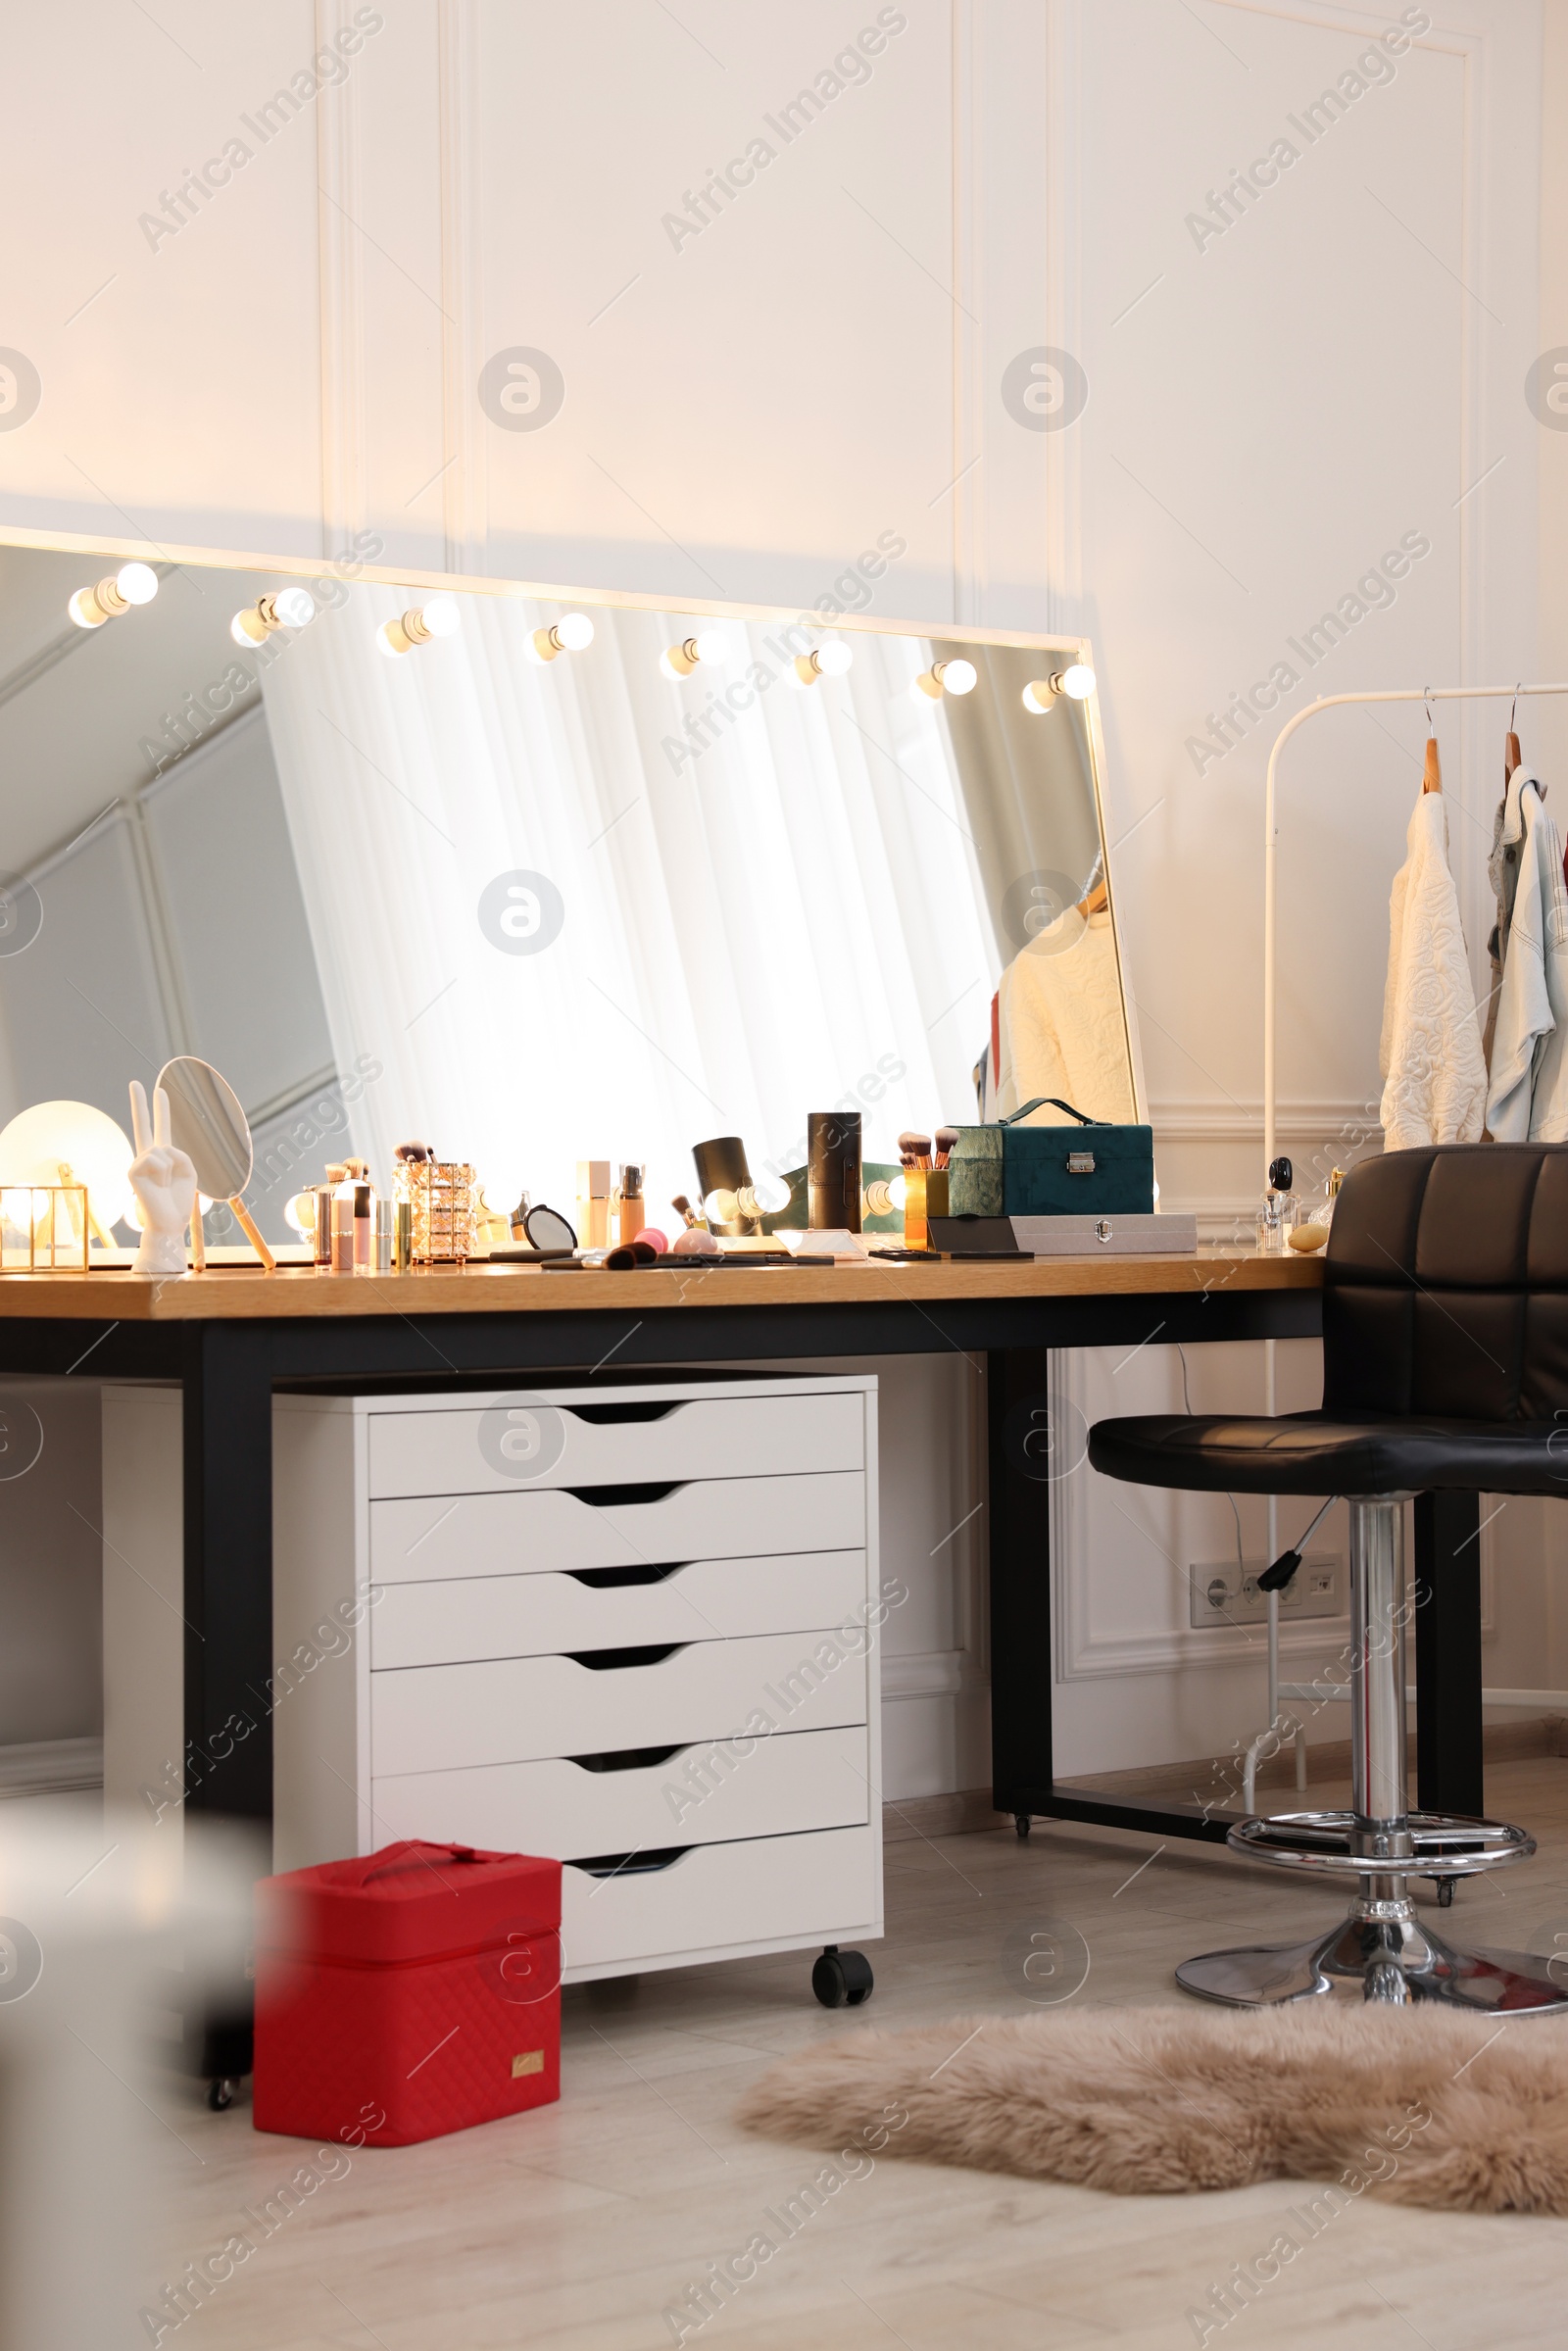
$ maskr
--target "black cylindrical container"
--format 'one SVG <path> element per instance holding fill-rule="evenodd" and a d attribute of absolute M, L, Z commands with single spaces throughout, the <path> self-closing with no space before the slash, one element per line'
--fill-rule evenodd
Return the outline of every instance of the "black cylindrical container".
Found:
<path fill-rule="evenodd" d="M 809 1229 L 861 1231 L 861 1115 L 858 1112 L 834 1111 L 808 1113 L 808 1207 Z"/>
<path fill-rule="evenodd" d="M 710 1139 L 692 1147 L 700 1197 L 711 1232 L 733 1236 L 755 1235 L 760 1231 L 760 1217 L 743 1210 L 738 1197 L 744 1193 L 750 1200 L 752 1181 L 743 1139 L 734 1136 Z M 711 1209 L 707 1204 L 714 1195 L 720 1196 Z"/>

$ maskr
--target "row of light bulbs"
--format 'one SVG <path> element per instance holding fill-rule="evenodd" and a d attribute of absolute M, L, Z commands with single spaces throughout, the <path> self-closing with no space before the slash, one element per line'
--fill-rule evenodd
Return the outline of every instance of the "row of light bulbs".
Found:
<path fill-rule="evenodd" d="M 157 596 L 158 576 L 146 563 L 131 562 L 111 576 L 74 593 L 68 608 L 72 619 L 82 628 L 95 628 Z M 440 592 L 423 604 L 382 623 L 377 632 L 378 649 L 389 659 L 402 659 L 422 644 L 453 636 L 462 624 L 457 598 Z M 240 646 L 256 647 L 281 628 L 301 629 L 315 619 L 316 602 L 303 587 L 290 587 L 265 595 L 233 616 L 229 633 Z M 725 631 L 709 627 L 666 648 L 659 658 L 662 674 L 677 684 L 703 665 L 723 666 L 733 651 Z M 530 633 L 524 651 L 533 662 L 546 666 L 564 653 L 582 653 L 594 642 L 594 622 L 585 612 L 571 612 L 550 626 Z M 1025 684 L 1021 699 L 1030 714 L 1048 714 L 1060 697 L 1084 701 L 1095 691 L 1095 673 L 1081 661 Z M 793 683 L 809 688 L 823 677 L 844 675 L 853 664 L 853 648 L 843 639 L 831 638 L 793 661 L 789 674 Z M 978 682 L 978 669 L 968 659 L 959 657 L 936 661 L 915 680 L 917 690 L 933 700 L 971 693 Z"/>

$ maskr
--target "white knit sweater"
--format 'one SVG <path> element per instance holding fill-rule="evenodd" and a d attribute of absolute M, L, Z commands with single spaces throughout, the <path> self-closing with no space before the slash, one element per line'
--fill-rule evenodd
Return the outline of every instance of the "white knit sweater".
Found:
<path fill-rule="evenodd" d="M 1394 882 L 1390 907 L 1391 939 L 1379 1064 L 1385 1081 L 1380 1109 L 1386 1150 L 1481 1139 L 1487 1097 L 1487 1075 L 1455 884 L 1448 864 L 1446 812 L 1442 793 L 1421 794 L 1407 827 L 1407 856 Z"/>

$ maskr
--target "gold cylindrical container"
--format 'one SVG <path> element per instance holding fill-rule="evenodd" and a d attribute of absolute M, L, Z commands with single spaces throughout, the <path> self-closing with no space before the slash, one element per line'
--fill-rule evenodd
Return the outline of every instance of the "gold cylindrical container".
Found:
<path fill-rule="evenodd" d="M 410 1251 L 413 1264 L 464 1263 L 472 1252 L 475 1172 L 471 1164 L 426 1160 L 406 1163 L 411 1216 Z"/>
<path fill-rule="evenodd" d="M 904 1171 L 905 1193 L 905 1246 L 911 1249 L 922 1249 L 928 1246 L 928 1189 L 933 1176 L 931 1171 L 907 1166 Z"/>

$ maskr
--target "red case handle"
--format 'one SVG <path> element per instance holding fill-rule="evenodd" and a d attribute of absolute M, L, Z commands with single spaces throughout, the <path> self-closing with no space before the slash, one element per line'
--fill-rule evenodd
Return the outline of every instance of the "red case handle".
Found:
<path fill-rule="evenodd" d="M 457 1862 L 471 1862 L 478 1859 L 474 1849 L 465 1845 L 433 1844 L 425 1840 L 409 1838 L 398 1840 L 368 1859 L 361 1868 L 358 1875 L 350 1877 L 343 1882 L 353 1887 L 362 1888 L 379 1874 L 394 1867 L 402 1857 L 416 1853 L 431 1853 Z"/>

